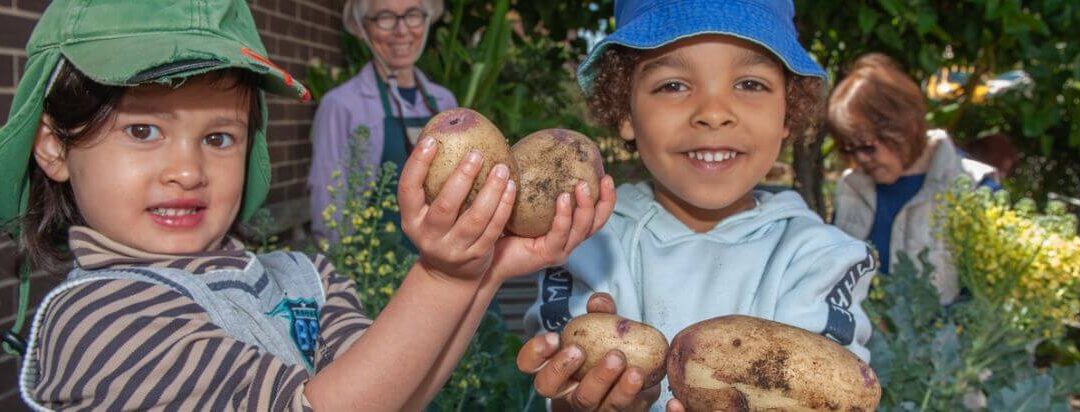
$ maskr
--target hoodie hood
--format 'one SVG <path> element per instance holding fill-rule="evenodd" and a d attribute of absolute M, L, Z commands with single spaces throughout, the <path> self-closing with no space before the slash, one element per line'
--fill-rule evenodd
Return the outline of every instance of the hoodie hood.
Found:
<path fill-rule="evenodd" d="M 651 184 L 646 181 L 633 184 L 623 184 L 617 190 L 618 201 L 613 212 L 615 216 L 628 220 L 635 227 L 649 231 L 663 244 L 677 243 L 704 236 L 721 243 L 736 244 L 749 242 L 759 238 L 770 231 L 779 222 L 798 217 L 809 218 L 818 223 L 822 222 L 821 218 L 809 208 L 798 193 L 794 191 L 784 191 L 776 194 L 763 191 L 754 191 L 753 195 L 756 201 L 756 207 L 731 216 L 718 223 L 713 229 L 704 233 L 696 233 L 663 208 L 655 199 Z"/>

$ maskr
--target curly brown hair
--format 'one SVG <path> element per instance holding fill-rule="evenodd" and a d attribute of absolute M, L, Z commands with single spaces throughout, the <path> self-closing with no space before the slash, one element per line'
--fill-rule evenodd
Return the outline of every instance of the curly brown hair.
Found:
<path fill-rule="evenodd" d="M 617 132 L 620 124 L 631 115 L 630 98 L 634 70 L 645 54 L 644 51 L 618 45 L 613 45 L 602 53 L 595 64 L 595 77 L 592 90 L 586 93 L 586 102 L 594 120 L 603 126 Z M 785 68 L 786 98 L 785 125 L 789 128 L 792 138 L 788 141 L 799 141 L 812 138 L 806 134 L 810 129 L 820 124 L 824 114 L 825 88 L 822 79 L 814 77 L 796 75 Z"/>

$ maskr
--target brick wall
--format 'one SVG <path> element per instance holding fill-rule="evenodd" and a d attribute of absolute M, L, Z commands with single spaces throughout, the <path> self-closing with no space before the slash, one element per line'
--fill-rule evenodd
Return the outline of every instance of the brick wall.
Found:
<path fill-rule="evenodd" d="M 340 41 L 340 10 L 345 0 L 249 0 L 253 15 L 272 60 L 300 79 L 304 79 L 307 63 L 314 57 L 333 64 L 341 64 Z M 284 209 L 306 206 L 305 180 L 311 157 L 309 133 L 315 106 L 275 97 L 269 99 L 270 119 L 268 134 L 273 178 L 268 204 Z M 49 0 L 0 0 L 0 72 L 0 123 L 6 122 L 16 85 L 26 60 L 24 48 L 35 23 L 48 4 Z M 7 328 L 14 322 L 18 288 L 15 247 L 9 239 L 3 237 L 0 241 L 0 327 Z M 13 411 L 25 409 L 17 395 L 17 366 L 15 357 L 0 355 L 0 410 Z M 35 272 L 32 284 L 34 304 L 58 281 L 59 276 Z"/>

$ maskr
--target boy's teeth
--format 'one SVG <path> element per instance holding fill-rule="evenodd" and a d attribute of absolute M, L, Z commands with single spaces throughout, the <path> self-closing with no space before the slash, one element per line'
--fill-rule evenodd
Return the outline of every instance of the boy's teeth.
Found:
<path fill-rule="evenodd" d="M 730 151 L 692 151 L 687 153 L 689 158 L 708 162 L 720 162 L 728 160 L 737 156 L 736 152 Z"/>
<path fill-rule="evenodd" d="M 161 216 L 171 217 L 176 216 L 184 216 L 193 214 L 197 213 L 197 209 L 186 209 L 164 208 L 152 208 L 151 213 Z"/>

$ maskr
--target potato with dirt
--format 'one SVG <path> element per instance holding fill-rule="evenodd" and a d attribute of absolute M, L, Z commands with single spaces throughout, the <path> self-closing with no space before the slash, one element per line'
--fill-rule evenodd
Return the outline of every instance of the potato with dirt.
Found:
<path fill-rule="evenodd" d="M 575 318 L 566 324 L 560 335 L 560 345 L 564 348 L 575 344 L 585 352 L 585 361 L 572 378 L 579 381 L 605 357 L 611 350 L 618 350 L 622 352 L 629 367 L 639 367 L 644 375 L 643 389 L 659 384 L 665 375 L 665 363 L 668 350 L 667 340 L 660 331 L 646 324 L 637 322 L 610 313 L 589 313 Z"/>
<path fill-rule="evenodd" d="M 475 150 L 483 155 L 483 163 L 462 209 L 463 212 L 479 192 L 492 168 L 497 164 L 506 164 L 510 170 L 510 180 L 518 182 L 518 168 L 510 152 L 510 148 L 504 136 L 496 126 L 480 113 L 466 108 L 457 108 L 440 112 L 427 123 L 421 133 L 420 138 L 431 137 L 438 141 L 438 152 L 432 162 L 424 183 L 425 196 L 429 203 L 433 201 L 447 180 L 469 152 Z"/>
<path fill-rule="evenodd" d="M 667 370 L 671 389 L 688 411 L 840 410 L 845 411 L 870 411 L 876 409 L 882 393 L 876 375 L 868 365 L 840 345 L 824 337 L 799 328 L 768 320 L 740 315 L 731 315 L 714 318 L 693 324 L 680 332 L 672 341 L 667 363 Z"/>
<path fill-rule="evenodd" d="M 591 201 L 595 205 L 599 198 L 600 182 L 604 175 L 602 157 L 596 144 L 583 134 L 568 129 L 545 129 L 532 133 L 519 141 L 510 149 L 518 167 L 519 178 L 518 183 L 519 190 L 511 218 L 507 225 L 509 231 L 522 237 L 537 237 L 549 232 L 556 210 L 556 200 L 561 193 L 570 193 L 572 202 L 575 187 L 581 180 L 587 184 Z"/>

